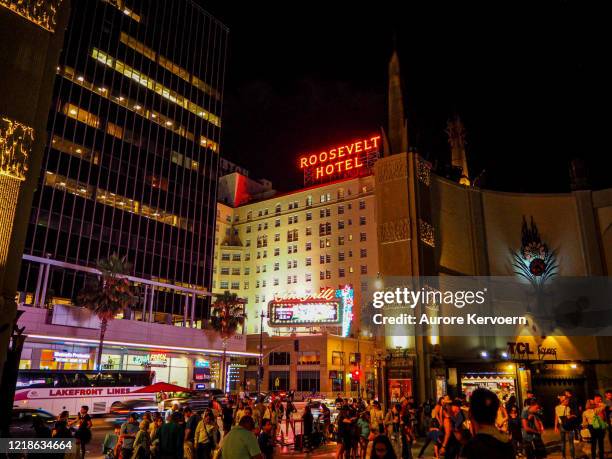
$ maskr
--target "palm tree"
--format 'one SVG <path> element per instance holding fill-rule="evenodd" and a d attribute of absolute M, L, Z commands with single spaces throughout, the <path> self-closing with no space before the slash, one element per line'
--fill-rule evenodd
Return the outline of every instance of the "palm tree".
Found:
<path fill-rule="evenodd" d="M 219 333 L 223 341 L 223 353 L 221 373 L 221 389 L 225 391 L 226 361 L 227 342 L 237 331 L 239 326 L 243 325 L 245 320 L 244 305 L 244 300 L 238 298 L 236 294 L 227 291 L 220 295 L 217 295 L 216 300 L 212 305 L 212 309 L 210 321 L 212 329 Z"/>
<path fill-rule="evenodd" d="M 127 276 L 131 268 L 125 257 L 119 257 L 116 253 L 106 259 L 98 261 L 98 269 L 102 272 L 99 276 L 87 278 L 84 286 L 77 296 L 77 305 L 90 309 L 101 321 L 100 328 L 99 347 L 97 356 L 96 369 L 100 370 L 104 339 L 108 324 L 118 313 L 136 303 L 137 299 L 134 289 Z"/>

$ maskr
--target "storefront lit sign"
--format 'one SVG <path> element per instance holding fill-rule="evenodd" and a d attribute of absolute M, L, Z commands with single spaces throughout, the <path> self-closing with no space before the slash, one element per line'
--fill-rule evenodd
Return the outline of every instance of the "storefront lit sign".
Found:
<path fill-rule="evenodd" d="M 299 159 L 299 167 L 304 173 L 304 180 L 306 184 L 323 181 L 327 179 L 331 179 L 347 177 L 358 175 L 365 169 L 370 169 L 377 158 L 379 150 L 381 137 L 379 135 L 358 140 L 349 144 L 339 145 L 322 152 L 303 155 Z"/>
<path fill-rule="evenodd" d="M 198 368 L 209 368 L 210 366 L 210 362 L 206 360 L 199 359 L 195 361 L 195 367 Z"/>
<path fill-rule="evenodd" d="M 533 356 L 540 360 L 544 360 L 547 356 L 551 356 L 555 360 L 557 360 L 557 352 L 556 348 L 546 347 L 542 345 L 538 345 L 536 350 L 534 350 L 530 347 L 530 343 L 520 342 L 508 342 L 508 354 L 514 358 L 532 359 Z"/>
<path fill-rule="evenodd" d="M 90 355 L 86 353 L 65 352 L 53 351 L 53 359 L 55 362 L 68 363 L 86 363 L 90 360 Z"/>
<path fill-rule="evenodd" d="M 149 354 L 147 355 L 139 355 L 131 356 L 132 363 L 138 365 L 145 367 L 166 367 L 168 358 L 166 354 Z"/>
<path fill-rule="evenodd" d="M 297 326 L 306 327 L 322 325 L 342 325 L 342 336 L 348 336 L 353 315 L 353 290 L 350 285 L 346 285 L 338 290 L 327 288 L 316 294 L 299 297 L 292 296 L 286 297 L 277 297 L 268 303 L 269 321 L 269 326 L 276 327 L 289 326 L 293 327 Z"/>

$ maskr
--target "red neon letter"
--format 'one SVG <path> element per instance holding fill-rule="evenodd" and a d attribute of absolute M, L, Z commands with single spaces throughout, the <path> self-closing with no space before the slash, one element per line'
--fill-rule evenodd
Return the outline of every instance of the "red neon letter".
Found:
<path fill-rule="evenodd" d="M 378 136 L 372 137 L 371 140 L 373 141 L 375 149 L 377 146 L 378 148 L 378 140 L 380 139 L 380 135 Z"/>
<path fill-rule="evenodd" d="M 326 175 L 332 175 L 334 172 L 334 166 L 333 164 L 329 164 L 325 167 L 325 171 Z"/>
<path fill-rule="evenodd" d="M 347 159 L 345 162 L 345 171 L 347 171 L 353 168 L 353 159 Z"/>
<path fill-rule="evenodd" d="M 329 158 L 330 160 L 334 160 L 335 159 L 337 155 L 336 152 L 338 150 L 334 149 L 331 149 L 329 152 Z"/>
<path fill-rule="evenodd" d="M 317 161 L 317 156 L 314 154 L 309 157 L 309 164 L 311 165 L 315 165 Z"/>
<path fill-rule="evenodd" d="M 360 141 L 355 143 L 355 153 L 358 153 L 362 151 L 362 141 Z"/>
<path fill-rule="evenodd" d="M 344 147 L 339 147 L 338 150 L 338 157 L 340 158 L 345 156 L 344 149 Z"/>
<path fill-rule="evenodd" d="M 306 157 L 302 157 L 301 159 L 300 157 L 300 168 L 303 168 L 308 166 L 308 161 Z"/>
<path fill-rule="evenodd" d="M 354 158 L 355 165 L 353 166 L 356 168 L 364 167 L 363 166 L 363 162 L 360 161 L 358 156 Z"/>
<path fill-rule="evenodd" d="M 320 178 L 324 176 L 324 170 L 323 166 L 316 168 L 316 179 Z"/>

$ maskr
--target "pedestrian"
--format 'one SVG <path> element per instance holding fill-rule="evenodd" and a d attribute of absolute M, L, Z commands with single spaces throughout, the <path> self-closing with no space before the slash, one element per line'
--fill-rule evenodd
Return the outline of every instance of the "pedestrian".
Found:
<path fill-rule="evenodd" d="M 273 435 L 274 428 L 272 424 L 269 419 L 263 419 L 262 424 L 261 431 L 258 437 L 258 443 L 262 454 L 265 459 L 273 459 L 274 454 L 275 440 L 274 433 Z"/>
<path fill-rule="evenodd" d="M 255 427 L 253 417 L 245 415 L 240 420 L 239 424 L 233 428 L 223 439 L 221 446 L 221 455 L 223 459 L 264 459 L 257 440 L 253 432 Z"/>
<path fill-rule="evenodd" d="M 536 399 L 535 394 L 532 390 L 527 390 L 526 392 L 526 396 L 523 403 L 523 407 L 528 407 L 530 402 L 530 400 L 532 400 Z"/>
<path fill-rule="evenodd" d="M 382 410 L 380 402 L 376 399 L 371 406 L 370 412 L 371 430 L 377 434 L 384 433 L 384 411 Z"/>
<path fill-rule="evenodd" d="M 159 429 L 157 433 L 158 445 L 158 455 L 160 459 L 183 459 L 184 429 L 180 423 L 182 419 L 181 414 L 177 411 L 172 414 L 169 422 L 164 423 Z"/>
<path fill-rule="evenodd" d="M 338 444 L 337 457 L 341 459 L 352 457 L 353 441 L 353 425 L 356 420 L 352 417 L 350 409 L 348 406 L 342 406 L 338 419 Z"/>
<path fill-rule="evenodd" d="M 571 459 L 576 459 L 574 442 L 575 436 L 575 430 L 579 424 L 580 419 L 570 406 L 571 401 L 569 396 L 563 394 L 559 397 L 560 403 L 555 408 L 554 431 L 560 435 L 562 457 L 566 459 L 566 443 L 569 443 L 569 447 Z"/>
<path fill-rule="evenodd" d="M 233 424 L 234 410 L 233 406 L 233 402 L 230 398 L 227 403 L 225 407 L 222 408 L 222 420 L 223 436 L 227 435 L 231 429 Z"/>
<path fill-rule="evenodd" d="M 516 456 L 517 455 L 522 452 L 522 441 L 521 420 L 519 410 L 517 404 L 512 404 L 509 410 L 508 425 L 508 431 L 510 435 L 513 448 Z"/>
<path fill-rule="evenodd" d="M 528 404 L 523 410 L 521 414 L 522 432 L 524 451 L 526 455 L 527 459 L 538 459 L 546 457 L 546 449 L 541 437 L 541 435 L 544 430 L 543 424 L 540 418 L 540 413 L 541 407 L 536 398 L 530 398 Z"/>
<path fill-rule="evenodd" d="M 195 459 L 195 448 L 194 443 L 195 431 L 199 423 L 200 418 L 197 414 L 192 411 L 191 407 L 188 406 L 183 409 L 184 423 L 184 441 L 183 450 L 185 459 Z"/>
<path fill-rule="evenodd" d="M 113 432 L 106 434 L 102 445 L 102 452 L 105 459 L 115 459 L 115 450 L 117 446 L 119 441 L 120 431 L 121 425 L 115 425 Z"/>
<path fill-rule="evenodd" d="M 198 459 L 211 459 L 213 452 L 218 446 L 220 442 L 220 434 L 214 413 L 215 412 L 207 411 L 199 422 L 195 431 L 195 437 L 196 455 Z"/>
<path fill-rule="evenodd" d="M 477 388 L 472 394 L 470 400 L 470 408 L 469 415 L 472 427 L 475 434 L 463 447 L 459 456 L 463 459 L 479 459 L 484 458 L 509 459 L 514 459 L 515 455 L 510 438 L 499 430 L 496 425 L 499 411 L 500 403 L 496 394 L 484 388 Z"/>
<path fill-rule="evenodd" d="M 126 422 L 121 426 L 120 435 L 120 440 L 122 444 L 121 455 L 122 459 L 131 459 L 133 452 L 133 446 L 136 435 L 140 429 L 139 425 L 137 421 L 137 415 L 134 413 L 130 413 Z"/>
<path fill-rule="evenodd" d="M 304 448 L 306 452 L 312 451 L 313 447 L 312 442 L 312 438 L 314 423 L 314 419 L 312 414 L 310 405 L 307 404 L 304 409 L 304 412 L 302 416 L 303 426 L 303 432 Z"/>
<path fill-rule="evenodd" d="M 155 458 L 159 457 L 159 431 L 161 427 L 164 423 L 164 418 L 160 413 L 156 413 L 154 417 L 154 421 L 152 426 L 150 426 L 151 450 L 151 456 Z"/>
<path fill-rule="evenodd" d="M 599 455 L 599 459 L 604 459 L 604 440 L 608 425 L 606 421 L 606 407 L 602 400 L 600 395 L 595 395 L 593 400 L 587 401 L 586 408 L 583 414 L 583 425 L 589 430 L 591 449 L 591 458 L 594 459 Z"/>
<path fill-rule="evenodd" d="M 34 430 L 35 434 L 35 438 L 42 439 L 51 439 L 51 429 L 46 425 L 44 420 L 40 416 L 35 416 L 32 420 L 32 426 Z M 32 452 L 28 452 L 27 457 L 30 459 L 46 459 L 47 454 L 38 453 Z"/>
<path fill-rule="evenodd" d="M 439 457 L 439 451 L 443 434 L 440 428 L 440 424 L 436 418 L 431 418 L 428 431 L 426 435 L 426 440 L 418 454 L 417 458 L 423 458 L 424 453 L 429 444 L 433 443 L 434 451 L 434 457 L 437 458 Z"/>
<path fill-rule="evenodd" d="M 395 452 L 392 444 L 387 435 L 381 434 L 376 437 L 373 441 L 372 449 L 370 459 L 399 459 Z"/>
<path fill-rule="evenodd" d="M 297 410 L 291 398 L 287 400 L 285 412 L 286 420 L 286 425 L 285 432 L 288 437 L 289 432 L 289 428 L 290 426 L 295 436 L 295 431 L 293 421 L 293 413 L 297 412 Z"/>
<path fill-rule="evenodd" d="M 77 425 L 77 429 L 74 436 L 77 441 L 77 458 L 84 459 L 86 452 L 86 448 L 90 441 L 92 436 L 91 432 L 92 422 L 90 415 L 88 413 L 89 407 L 86 405 L 82 405 L 76 419 L 69 425 Z"/>
<path fill-rule="evenodd" d="M 466 420 L 462 408 L 463 405 L 460 399 L 456 399 L 452 403 L 444 405 L 443 416 L 443 424 L 444 436 L 440 450 L 440 455 L 446 458 L 450 458 L 455 459 L 459 453 L 461 448 L 461 443 L 464 439 L 464 423 Z"/>
<path fill-rule="evenodd" d="M 402 407 L 400 403 L 396 403 L 386 415 L 384 421 L 386 433 L 393 447 L 395 454 L 398 458 L 401 457 L 402 446 L 401 429 L 400 431 L 401 423 L 401 413 Z"/>
<path fill-rule="evenodd" d="M 142 420 L 139 425 L 139 430 L 136 434 L 133 445 L 133 451 L 131 459 L 147 459 L 150 457 L 151 447 L 151 439 L 149 433 L 149 422 L 146 420 Z M 130 459 L 126 457 L 122 459 Z"/>
<path fill-rule="evenodd" d="M 366 459 L 366 452 L 369 440 L 370 434 L 370 413 L 367 411 L 363 411 L 359 416 L 359 418 L 356 422 L 357 430 L 359 434 L 359 447 L 360 455 L 361 459 Z"/>
<path fill-rule="evenodd" d="M 243 399 L 239 399 L 236 405 L 236 406 L 233 419 L 234 423 L 234 425 L 238 425 L 242 416 L 244 415 L 246 406 L 245 402 Z"/>

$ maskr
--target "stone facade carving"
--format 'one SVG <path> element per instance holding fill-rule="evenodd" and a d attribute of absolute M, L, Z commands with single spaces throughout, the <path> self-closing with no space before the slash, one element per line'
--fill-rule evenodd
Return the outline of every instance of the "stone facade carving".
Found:
<path fill-rule="evenodd" d="M 381 223 L 378 228 L 378 238 L 381 243 L 387 243 L 403 241 L 410 239 L 410 227 L 408 218 L 400 219 Z"/>
<path fill-rule="evenodd" d="M 404 178 L 407 177 L 407 164 L 405 156 L 400 155 L 384 160 L 379 160 L 376 166 L 375 171 L 376 179 L 377 183 L 383 183 Z"/>

